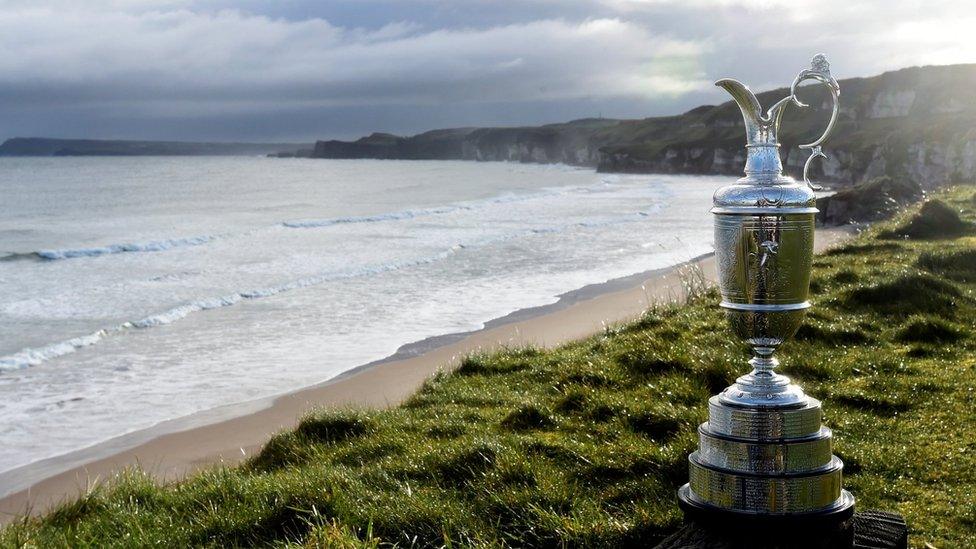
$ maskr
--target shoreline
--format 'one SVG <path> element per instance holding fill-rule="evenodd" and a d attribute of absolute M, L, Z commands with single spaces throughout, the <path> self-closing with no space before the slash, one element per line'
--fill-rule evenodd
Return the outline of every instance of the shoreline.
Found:
<path fill-rule="evenodd" d="M 395 405 L 412 395 L 428 377 L 440 370 L 450 370 L 467 354 L 513 345 L 552 347 L 597 333 L 607 325 L 633 320 L 651 305 L 683 297 L 683 272 L 699 267 L 710 284 L 715 282 L 714 254 L 706 254 L 686 262 L 586 286 L 560 295 L 555 303 L 519 310 L 487 322 L 480 330 L 436 336 L 402 346 L 391 356 L 350 369 L 322 383 L 278 395 L 226 406 L 167 421 L 89 447 L 29 464 L 0 474 L 0 484 L 12 486 L 0 499 L 0 524 L 6 524 L 21 514 L 39 514 L 59 503 L 85 493 L 91 485 L 105 481 L 124 468 L 137 465 L 164 483 L 213 465 L 234 465 L 257 453 L 274 433 L 294 427 L 304 414 L 315 408 L 352 406 L 381 407 Z M 817 229 L 818 252 L 843 240 L 852 231 L 843 228 Z"/>

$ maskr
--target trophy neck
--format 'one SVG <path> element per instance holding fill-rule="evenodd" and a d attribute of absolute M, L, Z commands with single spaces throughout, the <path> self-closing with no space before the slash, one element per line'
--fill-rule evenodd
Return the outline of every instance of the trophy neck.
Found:
<path fill-rule="evenodd" d="M 773 142 L 751 144 L 747 145 L 747 155 L 745 167 L 745 174 L 754 178 L 756 183 L 772 183 L 781 179 L 783 168 L 779 152 L 779 144 L 775 142 L 775 137 L 773 134 Z"/>

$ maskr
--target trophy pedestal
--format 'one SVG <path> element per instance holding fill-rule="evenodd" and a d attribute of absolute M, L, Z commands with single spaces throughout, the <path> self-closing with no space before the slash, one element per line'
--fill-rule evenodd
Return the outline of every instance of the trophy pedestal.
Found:
<path fill-rule="evenodd" d="M 709 421 L 699 426 L 699 450 L 689 455 L 689 482 L 679 490 L 679 501 L 684 511 L 691 516 L 731 517 L 737 520 L 759 519 L 793 523 L 845 520 L 853 514 L 854 498 L 842 488 L 842 461 L 831 453 L 831 431 L 822 425 L 820 401 L 804 395 L 800 402 L 785 406 L 734 405 L 720 395 L 709 400 Z"/>

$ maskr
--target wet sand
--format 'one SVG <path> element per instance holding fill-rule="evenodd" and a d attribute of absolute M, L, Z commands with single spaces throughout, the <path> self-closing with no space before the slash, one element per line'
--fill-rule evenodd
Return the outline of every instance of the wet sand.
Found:
<path fill-rule="evenodd" d="M 508 346 L 529 345 L 551 347 L 600 332 L 606 325 L 633 320 L 652 304 L 684 299 L 684 285 L 698 269 L 710 283 L 715 281 L 715 259 L 709 255 L 684 264 L 593 285 L 565 294 L 553 305 L 521 310 L 491 322 L 479 331 L 437 337 L 403 347 L 392 357 L 351 370 L 322 384 L 272 398 L 221 408 L 163 423 L 146 430 L 119 437 L 97 445 L 0 474 L 0 484 L 10 493 L 0 500 L 0 523 L 6 523 L 22 513 L 40 513 L 60 502 L 77 497 L 95 483 L 103 482 L 125 467 L 138 466 L 164 481 L 176 480 L 198 469 L 216 464 L 234 464 L 256 453 L 274 433 L 294 426 L 299 418 L 314 408 L 350 406 L 381 407 L 395 405 L 413 393 L 429 377 L 439 370 L 451 370 L 466 354 Z M 851 231 L 832 229 L 817 231 L 817 250 L 821 250 L 843 240 Z"/>

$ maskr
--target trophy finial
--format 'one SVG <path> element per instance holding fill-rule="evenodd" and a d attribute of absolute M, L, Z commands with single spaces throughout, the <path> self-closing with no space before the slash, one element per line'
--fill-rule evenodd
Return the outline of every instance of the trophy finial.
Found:
<path fill-rule="evenodd" d="M 819 72 L 829 76 L 830 72 L 829 67 L 829 63 L 825 54 L 821 53 L 817 53 L 813 58 L 811 62 L 811 67 L 813 71 Z"/>

